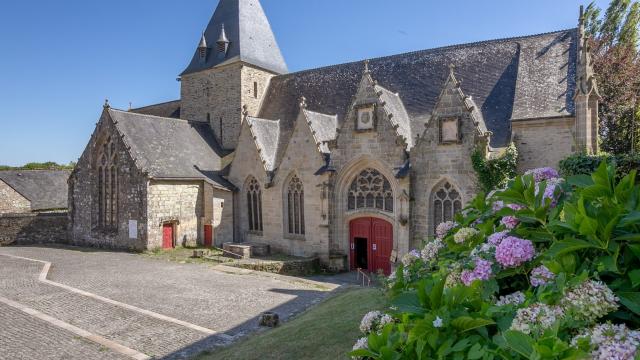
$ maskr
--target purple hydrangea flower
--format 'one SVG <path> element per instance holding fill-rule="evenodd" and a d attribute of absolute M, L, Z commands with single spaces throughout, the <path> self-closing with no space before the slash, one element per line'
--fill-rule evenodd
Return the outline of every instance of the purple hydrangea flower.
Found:
<path fill-rule="evenodd" d="M 488 280 L 492 274 L 492 265 L 489 261 L 477 258 L 475 262 L 475 266 L 474 271 L 464 270 L 461 275 L 461 281 L 467 286 L 471 285 L 475 280 Z"/>
<path fill-rule="evenodd" d="M 492 210 L 495 212 L 497 212 L 504 208 L 505 205 L 503 201 L 499 200 L 497 201 L 495 201 L 492 205 Z"/>
<path fill-rule="evenodd" d="M 496 246 L 508 235 L 509 231 L 510 230 L 507 230 L 499 232 L 493 234 L 488 237 L 487 242 L 492 245 Z"/>
<path fill-rule="evenodd" d="M 532 270 L 530 278 L 531 286 L 536 287 L 547 284 L 555 278 L 555 274 L 550 271 L 546 266 L 542 265 Z"/>
<path fill-rule="evenodd" d="M 498 246 L 497 244 L 495 256 L 497 262 L 506 268 L 515 267 L 519 266 L 535 257 L 535 249 L 531 241 L 518 238 L 513 236 L 509 236 L 502 240 Z"/>
<path fill-rule="evenodd" d="M 532 174 L 536 183 L 542 181 L 560 177 L 559 173 L 554 169 L 549 167 L 542 167 L 544 168 L 539 168 L 527 171 L 524 175 L 528 175 Z"/>
<path fill-rule="evenodd" d="M 525 208 L 526 207 L 518 204 L 509 204 L 506 206 L 515 211 L 517 211 L 521 210 Z"/>
<path fill-rule="evenodd" d="M 515 217 L 513 216 L 508 215 L 510 216 L 504 216 L 501 220 L 501 224 L 506 225 L 504 226 L 508 229 L 513 229 L 519 224 L 519 220 Z"/>
<path fill-rule="evenodd" d="M 543 201 L 547 199 L 551 200 L 550 206 L 553 207 L 557 206 L 557 197 L 555 196 L 556 190 L 560 188 L 560 184 L 564 183 L 564 179 L 560 178 L 554 178 L 546 181 L 546 186 L 543 195 Z M 535 195 L 537 196 L 540 190 L 540 184 L 536 184 Z"/>

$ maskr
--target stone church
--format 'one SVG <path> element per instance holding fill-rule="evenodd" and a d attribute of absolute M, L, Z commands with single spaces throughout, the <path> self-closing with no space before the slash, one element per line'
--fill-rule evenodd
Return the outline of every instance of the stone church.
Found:
<path fill-rule="evenodd" d="M 333 269 L 363 268 L 388 273 L 394 261 L 432 234 L 437 223 L 451 219 L 477 193 L 478 185 L 470 154 L 477 148 L 487 157 L 499 156 L 512 142 L 518 150 L 520 170 L 553 165 L 572 152 L 597 152 L 597 119 L 598 95 L 581 20 L 577 28 L 542 34 L 456 45 L 290 73 L 259 0 L 221 0 L 188 65 L 180 76 L 181 96 L 180 100 L 124 111 L 106 106 L 69 182 L 70 233 L 75 244 L 139 250 L 180 246 L 251 242 L 271 245 L 272 251 L 299 256 L 318 256 L 324 265 Z"/>

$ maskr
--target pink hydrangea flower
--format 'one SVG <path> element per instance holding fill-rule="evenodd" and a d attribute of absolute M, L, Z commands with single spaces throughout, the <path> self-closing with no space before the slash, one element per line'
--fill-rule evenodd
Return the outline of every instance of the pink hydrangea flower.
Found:
<path fill-rule="evenodd" d="M 530 277 L 531 286 L 536 287 L 547 284 L 555 278 L 555 274 L 550 271 L 546 266 L 542 265 L 532 270 Z"/>
<path fill-rule="evenodd" d="M 533 175 L 535 182 L 540 182 L 542 181 L 560 177 L 559 173 L 554 169 L 549 167 L 542 167 L 544 168 L 539 168 L 527 171 L 524 175 Z"/>
<path fill-rule="evenodd" d="M 501 220 L 501 224 L 506 225 L 504 226 L 508 229 L 513 229 L 519 224 L 519 220 L 515 217 L 513 216 L 508 215 L 510 216 L 504 216 Z"/>
<path fill-rule="evenodd" d="M 495 257 L 497 262 L 506 268 L 517 267 L 534 258 L 535 254 L 535 249 L 531 241 L 518 238 L 513 236 L 509 236 L 502 240 L 496 248 Z"/>
<path fill-rule="evenodd" d="M 475 280 L 488 280 L 492 274 L 492 265 L 489 261 L 481 259 L 476 259 L 475 263 L 475 267 L 473 271 L 464 270 L 461 275 L 461 281 L 467 286 L 471 285 Z"/>

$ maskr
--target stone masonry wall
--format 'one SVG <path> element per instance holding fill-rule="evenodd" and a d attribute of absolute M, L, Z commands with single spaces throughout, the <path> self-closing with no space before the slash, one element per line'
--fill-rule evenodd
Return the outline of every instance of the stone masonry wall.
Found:
<path fill-rule="evenodd" d="M 434 227 L 431 203 L 433 194 L 445 181 L 449 181 L 460 193 L 464 204 L 471 200 L 478 191 L 476 175 L 471 162 L 471 156 L 478 142 L 478 132 L 466 107 L 463 103 L 454 81 L 450 79 L 447 83 L 432 118 L 423 134 L 412 151 L 411 157 L 412 173 L 412 212 L 411 216 L 412 230 L 412 248 L 417 248 L 426 237 L 432 235 Z M 439 117 L 459 117 L 462 139 L 460 143 L 450 144 L 440 144 L 439 133 Z"/>
<path fill-rule="evenodd" d="M 561 119 L 552 119 L 530 120 L 513 122 L 513 138 L 519 154 L 518 163 L 518 171 L 521 173 L 530 169 L 547 166 L 557 168 L 559 161 L 565 158 L 575 151 L 575 138 L 573 133 L 575 129 L 575 122 L 574 118 L 565 118 Z"/>
<path fill-rule="evenodd" d="M 148 242 L 147 249 L 162 248 L 163 234 L 163 223 L 175 223 L 174 234 L 177 246 L 194 246 L 202 243 L 204 226 L 203 225 L 204 210 L 203 203 L 203 181 L 186 182 L 182 181 L 152 181 L 149 186 L 148 193 Z"/>
<path fill-rule="evenodd" d="M 147 248 L 146 203 L 147 177 L 138 170 L 130 157 L 111 120 L 104 112 L 102 117 L 90 141 L 79 160 L 75 170 L 70 177 L 69 194 L 70 242 L 76 245 L 131 250 L 142 250 Z M 115 140 L 118 162 L 118 190 L 117 229 L 103 229 L 98 226 L 98 193 L 96 160 L 99 150 L 108 137 Z M 134 221 L 137 225 L 136 238 L 131 238 L 129 230 L 130 221 Z"/>
<path fill-rule="evenodd" d="M 31 211 L 30 206 L 30 201 L 25 198 L 4 182 L 0 180 L 0 214 L 13 213 L 23 213 Z"/>
<path fill-rule="evenodd" d="M 26 213 L 28 214 L 0 214 L 0 246 L 5 245 L 21 245 L 44 244 L 59 244 L 68 242 L 68 219 L 66 213 L 60 213 L 38 214 Z"/>
<path fill-rule="evenodd" d="M 241 129 L 243 105 L 247 105 L 250 116 L 256 115 L 272 74 L 241 63 L 235 63 L 229 65 L 189 74 L 183 76 L 181 82 L 181 98 L 182 102 L 181 113 L 181 118 L 196 121 L 209 121 L 217 140 L 224 149 L 236 149 L 238 138 Z M 254 81 L 257 86 L 257 97 L 254 96 Z"/>

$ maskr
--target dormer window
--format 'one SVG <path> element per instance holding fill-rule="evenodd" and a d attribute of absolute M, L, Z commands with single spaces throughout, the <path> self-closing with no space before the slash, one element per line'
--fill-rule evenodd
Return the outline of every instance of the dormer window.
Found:
<path fill-rule="evenodd" d="M 364 130 L 373 130 L 375 127 L 375 104 L 366 104 L 368 105 L 357 106 L 357 114 L 356 129 L 361 131 Z"/>

